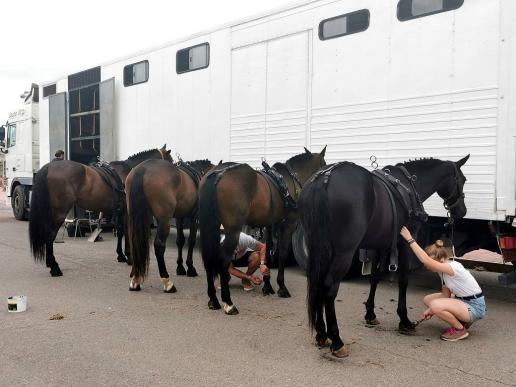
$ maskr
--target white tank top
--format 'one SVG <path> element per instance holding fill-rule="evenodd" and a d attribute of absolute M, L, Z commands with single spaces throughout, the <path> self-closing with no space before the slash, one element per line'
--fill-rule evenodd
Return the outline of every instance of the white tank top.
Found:
<path fill-rule="evenodd" d="M 454 274 L 451 276 L 445 273 L 440 273 L 442 280 L 443 284 L 456 296 L 461 297 L 466 297 L 478 294 L 482 292 L 482 291 L 476 280 L 468 270 L 464 268 L 462 264 L 456 261 L 451 261 L 451 260 L 447 263 L 452 267 Z"/>

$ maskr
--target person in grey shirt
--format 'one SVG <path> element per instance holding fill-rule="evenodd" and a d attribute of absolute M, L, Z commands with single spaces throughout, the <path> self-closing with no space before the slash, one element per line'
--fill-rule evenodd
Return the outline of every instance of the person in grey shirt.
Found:
<path fill-rule="evenodd" d="M 246 234 L 241 232 L 237 246 L 235 250 L 233 259 L 228 268 L 228 272 L 233 276 L 241 279 L 243 288 L 246 291 L 250 291 L 254 289 L 254 285 L 261 285 L 262 279 L 254 275 L 257 269 L 259 268 L 262 275 L 270 275 L 270 271 L 266 265 L 265 259 L 266 253 L 266 245 L 263 243 Z M 240 267 L 248 267 L 245 273 L 237 268 Z M 223 242 L 225 236 L 222 236 L 221 243 Z"/>

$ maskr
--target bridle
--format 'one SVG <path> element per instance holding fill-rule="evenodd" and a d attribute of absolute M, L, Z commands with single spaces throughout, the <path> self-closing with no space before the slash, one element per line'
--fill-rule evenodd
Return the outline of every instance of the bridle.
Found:
<path fill-rule="evenodd" d="M 455 183 L 454 190 L 444 199 L 443 204 L 444 208 L 449 212 L 452 209 L 458 206 L 460 203 L 465 197 L 465 196 L 461 189 L 459 181 L 459 172 L 457 167 L 455 163 L 452 162 L 453 165 L 455 170 Z M 452 202 L 451 200 L 453 196 L 455 196 L 456 194 L 456 199 Z"/>
<path fill-rule="evenodd" d="M 296 173 L 288 163 L 284 164 L 290 177 L 291 177 L 294 182 L 295 190 L 297 198 L 298 197 L 302 188 L 303 188 L 303 185 L 298 177 Z M 319 169 L 323 167 L 324 166 L 321 161 L 322 159 L 321 157 L 320 162 L 320 167 Z"/>

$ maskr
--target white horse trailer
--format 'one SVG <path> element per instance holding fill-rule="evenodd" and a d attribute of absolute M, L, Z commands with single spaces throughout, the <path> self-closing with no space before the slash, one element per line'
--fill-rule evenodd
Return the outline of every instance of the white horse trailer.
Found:
<path fill-rule="evenodd" d="M 99 153 L 105 160 L 122 159 L 135 152 L 167 143 L 185 159 L 205 158 L 230 160 L 259 166 L 262 156 L 270 162 L 283 161 L 307 148 L 317 151 L 327 144 L 327 162 L 349 160 L 370 169 L 370 156 L 375 155 L 381 166 L 420 157 L 457 160 L 471 153 L 470 159 L 463 170 L 468 180 L 465 186 L 468 219 L 486 221 L 512 222 L 515 214 L 516 191 L 515 152 L 516 118 L 516 2 L 512 0 L 321 0 L 307 1 L 243 20 L 117 60 L 41 85 L 42 95 L 40 103 L 41 163 L 46 163 L 57 148 L 65 149 L 68 158 L 83 162 L 92 161 Z M 446 217 L 441 198 L 433 197 L 425 205 L 432 217 Z"/>

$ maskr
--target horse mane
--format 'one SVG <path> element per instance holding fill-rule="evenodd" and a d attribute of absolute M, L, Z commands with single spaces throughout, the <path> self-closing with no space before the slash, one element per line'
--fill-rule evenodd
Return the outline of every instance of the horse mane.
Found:
<path fill-rule="evenodd" d="M 285 164 L 289 164 L 307 161 L 311 158 L 313 157 L 313 153 L 309 153 L 306 152 L 299 154 L 292 157 L 288 159 L 285 163 Z"/>
<path fill-rule="evenodd" d="M 155 148 L 153 149 L 142 151 L 128 157 L 127 160 L 134 161 L 143 157 L 145 157 L 152 153 L 159 152 L 159 150 Z"/>
<path fill-rule="evenodd" d="M 443 163 L 443 161 L 438 159 L 436 159 L 429 157 L 431 158 L 422 158 L 406 161 L 405 162 L 396 164 L 398 166 L 402 165 L 409 168 L 413 167 L 414 168 L 424 168 L 422 169 L 432 168 Z"/>

